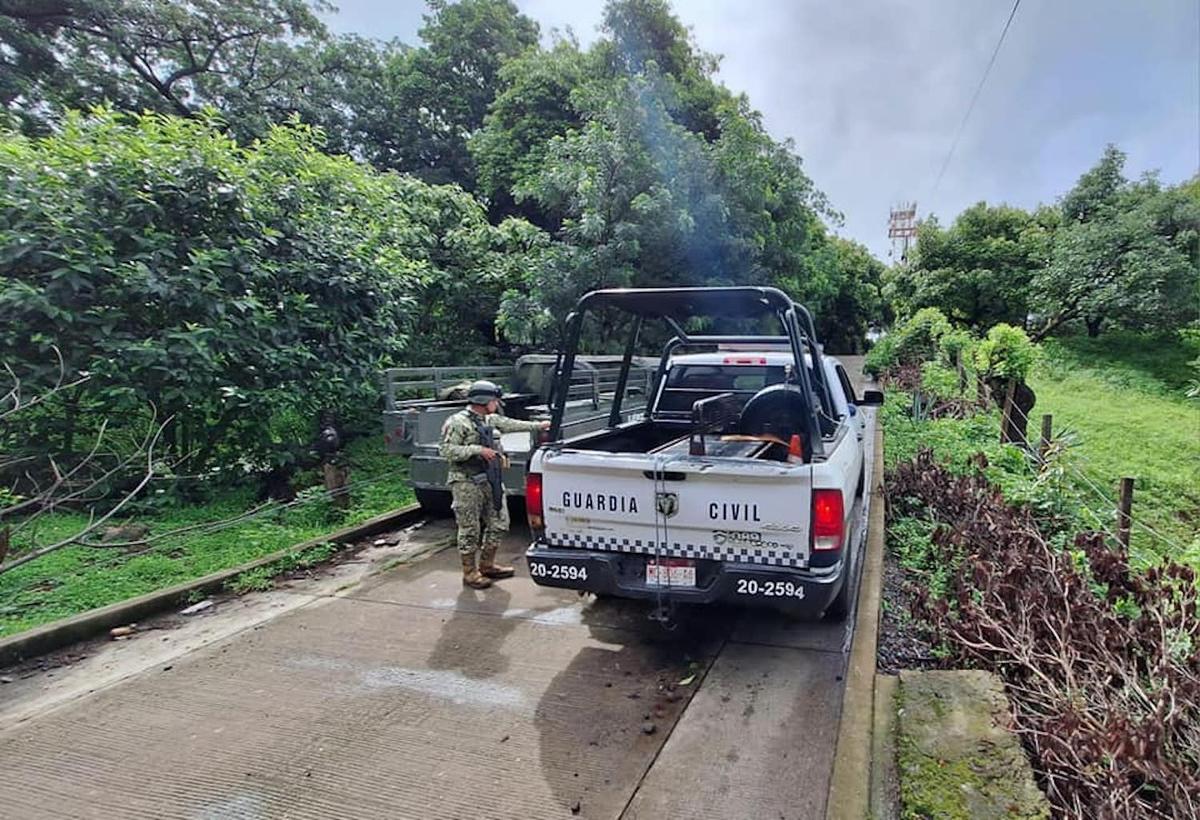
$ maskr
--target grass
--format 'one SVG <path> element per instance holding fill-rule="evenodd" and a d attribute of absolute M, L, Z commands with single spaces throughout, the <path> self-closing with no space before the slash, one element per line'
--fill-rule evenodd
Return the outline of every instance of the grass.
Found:
<path fill-rule="evenodd" d="M 1081 335 L 1049 339 L 1043 345 L 1044 358 L 1042 370 L 1053 378 L 1061 378 L 1068 373 L 1083 376 L 1116 388 L 1134 390 L 1141 393 L 1178 398 L 1184 392 L 1187 382 L 1197 376 L 1190 364 L 1200 356 L 1200 330 L 1183 330 L 1174 333 L 1142 334 L 1126 331 L 1111 331 L 1094 338 Z"/>
<path fill-rule="evenodd" d="M 0 637 L 12 635 L 37 626 L 226 569 L 319 536 L 334 529 L 358 523 L 413 501 L 404 461 L 385 453 L 381 435 L 354 440 L 347 448 L 351 483 L 361 485 L 351 493 L 352 505 L 347 511 L 337 510 L 319 495 L 315 470 L 298 477 L 297 487 L 311 487 L 300 494 L 301 502 L 286 510 L 275 510 L 226 529 L 206 534 L 188 533 L 154 542 L 146 552 L 131 555 L 119 549 L 67 547 L 0 576 Z M 152 534 L 193 524 L 230 518 L 255 507 L 254 488 L 233 488 L 220 493 L 210 502 L 182 507 L 168 502 L 143 504 L 136 521 L 150 526 Z M 46 516 L 39 521 L 36 537 L 40 544 L 75 533 L 86 524 L 85 516 L 63 513 Z M 324 559 L 311 550 L 293 557 L 292 563 L 266 574 L 265 568 L 252 577 L 238 577 L 234 590 L 260 588 L 278 573 Z M 14 555 L 30 543 L 28 531 L 14 537 Z"/>
<path fill-rule="evenodd" d="M 1161 554 L 1194 564 L 1200 563 L 1200 402 L 1184 397 L 1185 384 L 1194 374 L 1187 364 L 1200 355 L 1200 335 L 1183 333 L 1172 336 L 1141 337 L 1123 332 L 1093 338 L 1070 338 L 1048 345 L 1045 360 L 1028 381 L 1039 398 L 1033 414 L 1053 413 L 1055 431 L 1068 430 L 1075 443 L 1066 456 L 1072 468 L 1082 474 L 1083 502 L 1108 529 L 1114 525 L 1107 511 L 1115 509 L 1118 480 L 1125 475 L 1135 477 L 1133 546 L 1135 556 L 1144 561 Z"/>
<path fill-rule="evenodd" d="M 296 550 L 267 565 L 241 573 L 226 584 L 226 589 L 239 595 L 252 591 L 263 591 L 271 589 L 277 576 L 300 569 L 305 569 L 321 564 L 337 552 L 338 546 L 330 541 L 300 550 Z"/>
<path fill-rule="evenodd" d="M 1055 435 L 1066 445 L 1055 463 L 1058 480 L 1040 479 L 1020 450 L 998 444 L 999 413 L 995 410 L 962 420 L 913 421 L 910 417 L 911 398 L 901 393 L 890 394 L 881 414 L 886 438 L 885 461 L 888 467 L 912 458 L 921 446 L 931 447 L 939 459 L 956 472 L 970 471 L 972 457 L 981 451 L 988 459 L 987 477 L 1000 486 L 1010 501 L 1036 505 L 1042 517 L 1115 532 L 1116 488 L 1121 476 L 1135 477 L 1131 552 L 1136 564 L 1148 565 L 1165 556 L 1200 567 L 1200 402 L 1185 397 L 1186 383 L 1196 376 L 1188 364 L 1200 354 L 1200 334 L 1185 332 L 1150 337 L 1118 332 L 1094 338 L 1072 337 L 1047 342 L 1043 359 L 1028 382 L 1038 396 L 1028 434 L 1036 441 L 1043 412 L 1053 414 Z"/>
<path fill-rule="evenodd" d="M 909 394 L 896 390 L 888 390 L 881 414 L 886 443 L 884 457 L 886 469 L 912 459 L 923 446 L 931 448 L 939 460 L 946 463 L 956 472 L 966 472 L 969 468 L 969 460 L 977 453 L 982 452 L 991 459 L 1000 451 L 999 438 L 999 415 L 996 411 L 981 413 L 966 419 L 948 418 L 916 421 L 911 417 L 912 399 Z"/>

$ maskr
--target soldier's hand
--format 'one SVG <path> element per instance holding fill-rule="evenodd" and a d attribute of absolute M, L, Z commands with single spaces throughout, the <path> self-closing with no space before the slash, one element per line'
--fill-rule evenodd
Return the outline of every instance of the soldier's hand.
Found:
<path fill-rule="evenodd" d="M 490 462 L 497 458 L 498 454 L 496 450 L 487 447 L 483 447 L 480 454 L 486 461 Z"/>
<path fill-rule="evenodd" d="M 543 420 L 540 424 L 540 429 L 544 431 L 550 429 L 551 423 L 549 420 Z"/>

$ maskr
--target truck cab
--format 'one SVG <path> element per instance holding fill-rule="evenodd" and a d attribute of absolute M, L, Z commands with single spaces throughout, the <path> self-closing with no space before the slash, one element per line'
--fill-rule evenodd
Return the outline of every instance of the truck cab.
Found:
<path fill-rule="evenodd" d="M 663 320 L 674 334 L 662 352 L 650 402 L 639 418 L 624 420 L 615 412 L 606 427 L 541 446 L 530 458 L 525 495 L 533 541 L 526 553 L 532 578 L 538 584 L 651 601 L 666 612 L 679 603 L 727 602 L 772 608 L 803 617 L 844 616 L 851 600 L 852 548 L 858 524 L 851 511 L 863 489 L 865 432 L 858 404 L 882 401 L 878 393 L 857 401 L 841 363 L 822 353 L 808 311 L 774 288 L 705 288 L 644 291 L 599 291 L 584 297 L 569 321 L 578 324 L 589 306 L 620 307 L 631 313 L 634 339 L 648 320 Z M 682 323 L 698 316 L 777 320 L 782 334 L 727 336 L 689 334 Z M 563 365 L 569 372 L 572 350 L 569 343 Z"/>

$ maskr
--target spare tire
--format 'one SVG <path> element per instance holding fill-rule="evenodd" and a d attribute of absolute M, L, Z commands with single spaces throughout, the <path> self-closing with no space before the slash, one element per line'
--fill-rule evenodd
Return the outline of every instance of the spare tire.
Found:
<path fill-rule="evenodd" d="M 805 435 L 806 431 L 804 423 L 805 416 L 809 411 L 809 404 L 799 386 L 788 384 L 777 384 L 766 387 L 754 395 L 743 408 L 739 417 L 738 430 L 742 435 L 773 435 L 787 442 L 793 434 Z"/>

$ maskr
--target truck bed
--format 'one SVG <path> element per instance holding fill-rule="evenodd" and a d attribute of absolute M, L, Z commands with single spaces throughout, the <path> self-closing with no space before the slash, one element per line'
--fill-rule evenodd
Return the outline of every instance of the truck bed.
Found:
<path fill-rule="evenodd" d="M 685 422 L 653 420 L 643 420 L 616 428 L 603 430 L 573 439 L 565 443 L 566 449 L 629 454 L 647 454 L 673 456 L 686 456 L 690 454 L 693 437 L 690 425 Z M 783 461 L 786 457 L 786 449 L 774 442 L 759 440 L 747 440 L 743 437 L 713 433 L 703 437 L 705 456 L 719 458 L 764 459 Z"/>

